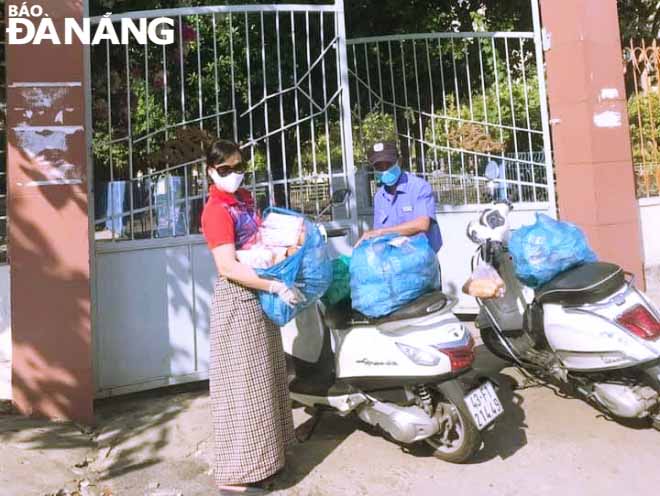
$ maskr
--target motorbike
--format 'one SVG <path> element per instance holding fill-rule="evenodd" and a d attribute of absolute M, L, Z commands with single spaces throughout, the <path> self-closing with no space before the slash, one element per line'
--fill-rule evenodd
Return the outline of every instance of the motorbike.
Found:
<path fill-rule="evenodd" d="M 449 462 L 460 463 L 468 461 L 481 447 L 483 430 L 491 427 L 504 410 L 493 384 L 484 378 L 468 377 L 474 358 L 474 341 L 468 329 L 451 312 L 454 300 L 440 291 L 433 290 L 389 315 L 376 319 L 370 319 L 352 309 L 349 300 L 329 307 L 319 302 L 307 308 L 282 329 L 284 350 L 293 369 L 290 380 L 290 393 L 293 400 L 312 409 L 315 424 L 322 412 L 330 411 L 341 416 L 353 415 L 382 432 L 396 442 L 406 445 L 423 442 L 430 446 L 435 457 Z M 343 205 L 351 193 L 347 189 L 334 193 L 330 206 Z M 326 237 L 340 236 L 346 233 L 323 232 Z"/>
<path fill-rule="evenodd" d="M 477 322 L 485 346 L 495 355 L 546 381 L 566 387 L 569 392 L 584 399 L 609 417 L 616 419 L 645 419 L 660 431 L 660 312 L 644 293 L 635 287 L 634 277 L 615 264 L 604 262 L 586 263 L 561 273 L 544 285 L 534 290 L 525 286 L 517 279 L 512 258 L 506 246 L 510 233 L 509 216 L 514 207 L 507 200 L 493 203 L 468 225 L 467 235 L 478 247 L 472 260 L 472 269 L 482 262 L 493 266 L 505 283 L 506 291 L 502 298 L 477 300 L 480 310 Z"/>

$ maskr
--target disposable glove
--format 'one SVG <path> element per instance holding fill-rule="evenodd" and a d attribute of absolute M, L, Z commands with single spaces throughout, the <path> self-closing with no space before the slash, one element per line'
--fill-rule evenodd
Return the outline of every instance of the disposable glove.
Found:
<path fill-rule="evenodd" d="M 306 301 L 304 294 L 296 287 L 289 287 L 284 283 L 280 281 L 273 281 L 270 285 L 269 292 L 273 294 L 277 294 L 280 299 L 286 304 L 292 307 Z"/>

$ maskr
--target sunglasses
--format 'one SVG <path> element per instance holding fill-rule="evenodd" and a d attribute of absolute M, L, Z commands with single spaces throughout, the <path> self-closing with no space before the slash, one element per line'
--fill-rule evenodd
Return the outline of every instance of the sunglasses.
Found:
<path fill-rule="evenodd" d="M 244 173 L 248 168 L 248 164 L 245 162 L 241 162 L 234 165 L 219 165 L 215 167 L 215 169 L 221 177 L 225 177 L 232 173 Z"/>

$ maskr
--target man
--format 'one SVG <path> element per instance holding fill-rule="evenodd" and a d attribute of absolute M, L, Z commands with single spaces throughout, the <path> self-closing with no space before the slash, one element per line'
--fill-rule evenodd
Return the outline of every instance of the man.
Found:
<path fill-rule="evenodd" d="M 377 142 L 370 149 L 367 157 L 370 165 L 375 169 L 375 178 L 381 186 L 376 192 L 374 200 L 374 229 L 363 234 L 358 243 L 363 240 L 391 233 L 397 233 L 401 235 L 410 236 L 420 233 L 425 233 L 428 238 L 433 249 L 437 253 L 443 244 L 441 234 L 436 217 L 436 204 L 433 190 L 427 181 L 412 174 L 401 170 L 396 144 L 392 142 Z"/>

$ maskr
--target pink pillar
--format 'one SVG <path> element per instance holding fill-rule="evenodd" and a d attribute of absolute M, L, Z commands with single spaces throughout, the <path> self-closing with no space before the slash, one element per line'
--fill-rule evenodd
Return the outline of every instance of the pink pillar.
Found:
<path fill-rule="evenodd" d="M 623 72 L 623 66 L 616 0 L 541 0 L 542 25 L 549 35 L 550 47 L 546 54 L 548 93 L 557 180 L 559 213 L 561 218 L 576 223 L 585 230 L 592 245 L 601 259 L 619 264 L 636 275 L 639 286 L 644 287 L 642 246 L 639 207 L 636 199 Z"/>
<path fill-rule="evenodd" d="M 85 127 L 83 46 L 52 45 L 48 42 L 41 45 L 7 45 L 7 126 L 8 130 L 9 250 L 11 269 L 12 332 L 13 346 L 13 397 L 16 405 L 23 414 L 74 420 L 88 424 L 93 422 L 93 393 L 89 237 Z M 64 17 L 82 18 L 84 0 L 40 0 L 26 4 L 40 5 L 60 29 Z M 7 7 L 24 3 L 18 0 L 7 0 Z"/>

